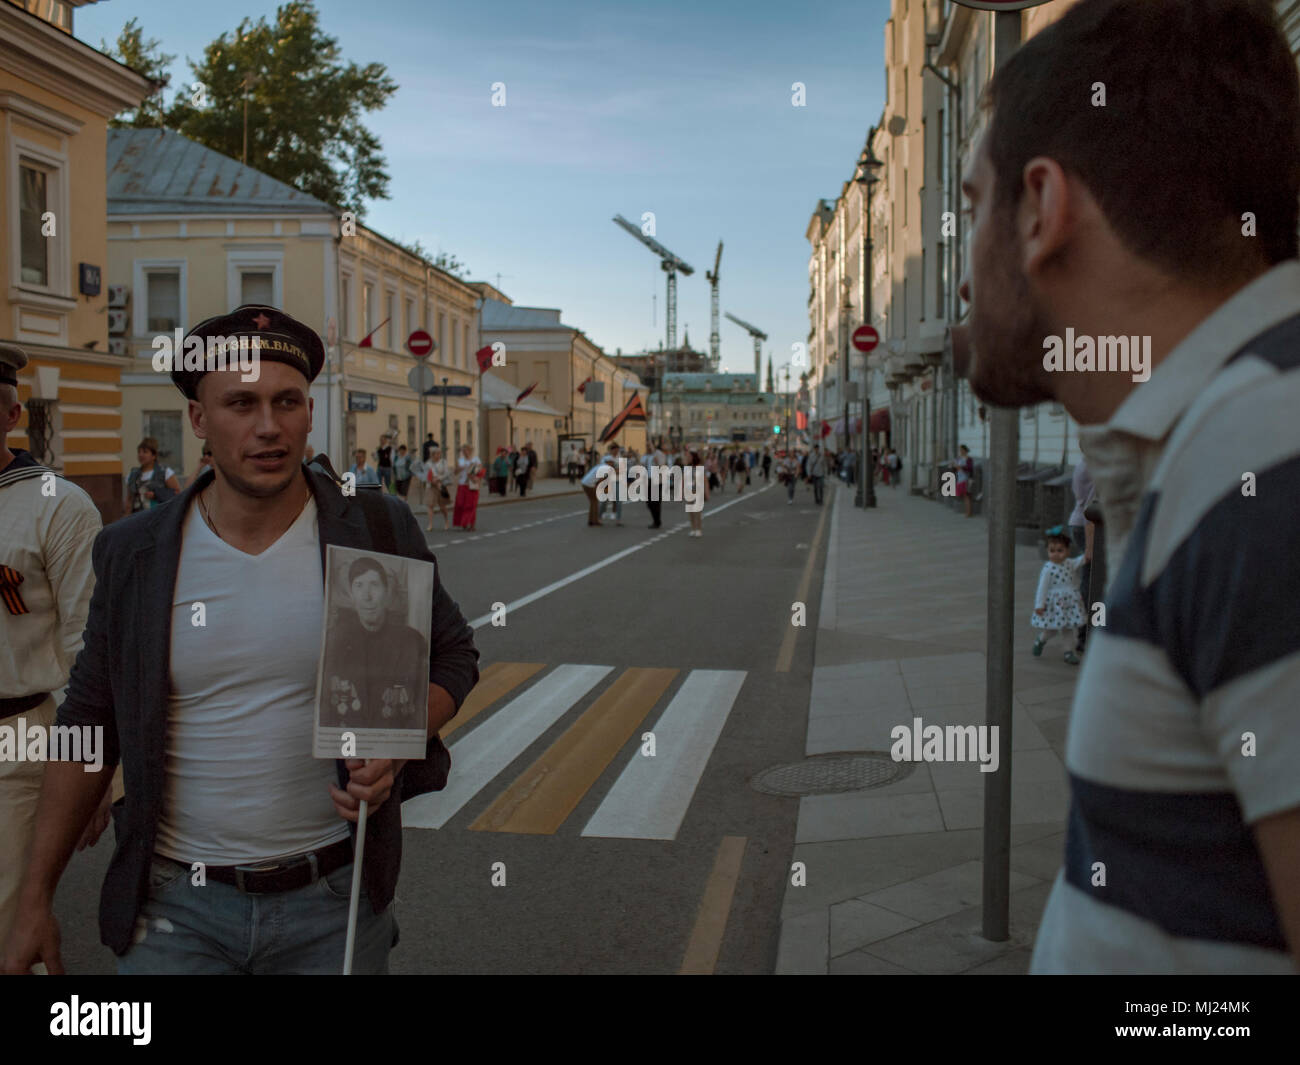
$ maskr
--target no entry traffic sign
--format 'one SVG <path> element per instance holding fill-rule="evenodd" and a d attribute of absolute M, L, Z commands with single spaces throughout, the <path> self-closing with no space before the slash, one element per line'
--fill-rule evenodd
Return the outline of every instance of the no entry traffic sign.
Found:
<path fill-rule="evenodd" d="M 876 348 L 879 343 L 879 336 L 877 330 L 870 325 L 864 324 L 855 329 L 852 335 L 852 342 L 855 349 L 860 352 L 867 353 Z"/>
<path fill-rule="evenodd" d="M 421 358 L 428 355 L 433 350 L 434 344 L 433 338 L 426 330 L 418 329 L 411 333 L 406 342 L 407 349 L 413 355 Z"/>

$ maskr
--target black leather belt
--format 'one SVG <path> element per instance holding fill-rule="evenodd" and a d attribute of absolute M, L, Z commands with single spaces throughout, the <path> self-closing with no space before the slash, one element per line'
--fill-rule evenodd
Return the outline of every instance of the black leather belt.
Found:
<path fill-rule="evenodd" d="M 297 890 L 353 861 L 353 844 L 351 838 L 346 838 L 316 851 L 283 859 L 271 863 L 205 868 L 206 877 L 218 882 L 230 884 L 247 894 L 269 894 Z"/>
<path fill-rule="evenodd" d="M 47 699 L 50 693 L 34 693 L 25 696 L 6 698 L 0 698 L 0 720 L 32 709 L 38 706 Z"/>

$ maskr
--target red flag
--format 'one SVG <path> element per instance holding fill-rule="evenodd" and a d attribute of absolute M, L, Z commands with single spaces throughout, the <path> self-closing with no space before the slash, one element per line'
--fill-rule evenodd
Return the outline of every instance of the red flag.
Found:
<path fill-rule="evenodd" d="M 537 386 L 537 382 L 535 382 L 529 386 L 519 394 L 516 401 L 516 405 L 523 401 L 528 395 L 532 393 Z"/>
<path fill-rule="evenodd" d="M 594 379 L 590 376 L 579 385 L 576 391 L 581 394 L 585 393 L 585 389 L 588 383 L 589 383 Z"/>
<path fill-rule="evenodd" d="M 830 425 L 827 421 L 823 420 L 821 423 L 821 429 L 820 436 L 823 437 L 830 435 L 832 429 Z"/>
<path fill-rule="evenodd" d="M 362 347 L 369 348 L 373 346 L 371 340 L 375 332 L 387 324 L 390 319 L 386 319 L 368 333 L 359 343 L 357 347 Z"/>
<path fill-rule="evenodd" d="M 479 368 L 481 373 L 485 373 L 492 364 L 492 360 L 493 350 L 491 344 L 481 348 L 475 353 Z"/>
<path fill-rule="evenodd" d="M 808 426 L 808 416 L 806 412 L 798 411 L 795 416 L 795 421 L 796 429 L 803 431 L 807 430 Z"/>

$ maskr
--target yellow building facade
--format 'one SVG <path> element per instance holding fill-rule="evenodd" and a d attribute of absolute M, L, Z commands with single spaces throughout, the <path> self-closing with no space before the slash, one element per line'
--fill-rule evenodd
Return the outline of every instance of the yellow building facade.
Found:
<path fill-rule="evenodd" d="M 115 113 L 137 106 L 153 88 L 146 79 L 71 36 L 74 0 L 54 3 L 0 3 L 0 232 L 0 338 L 23 347 L 31 360 L 19 377 L 19 395 L 25 414 L 9 445 L 27 449 L 88 492 L 107 521 L 121 513 L 121 376 L 125 360 L 109 352 L 105 162 L 107 122 Z"/>

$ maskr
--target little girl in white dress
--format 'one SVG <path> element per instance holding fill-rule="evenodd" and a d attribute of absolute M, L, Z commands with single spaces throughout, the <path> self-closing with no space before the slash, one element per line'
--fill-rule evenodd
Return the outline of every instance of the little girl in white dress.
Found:
<path fill-rule="evenodd" d="M 1083 603 L 1075 583 L 1078 570 L 1086 562 L 1086 555 L 1069 558 L 1070 540 L 1063 527 L 1057 526 L 1047 530 L 1046 536 L 1049 561 L 1044 564 L 1038 584 L 1031 624 L 1037 629 L 1043 630 L 1037 637 L 1032 649 L 1033 656 L 1040 656 L 1047 641 L 1061 631 L 1073 631 L 1088 623 Z M 1079 658 L 1073 649 L 1067 649 L 1063 659 L 1070 664 L 1078 664 Z"/>

